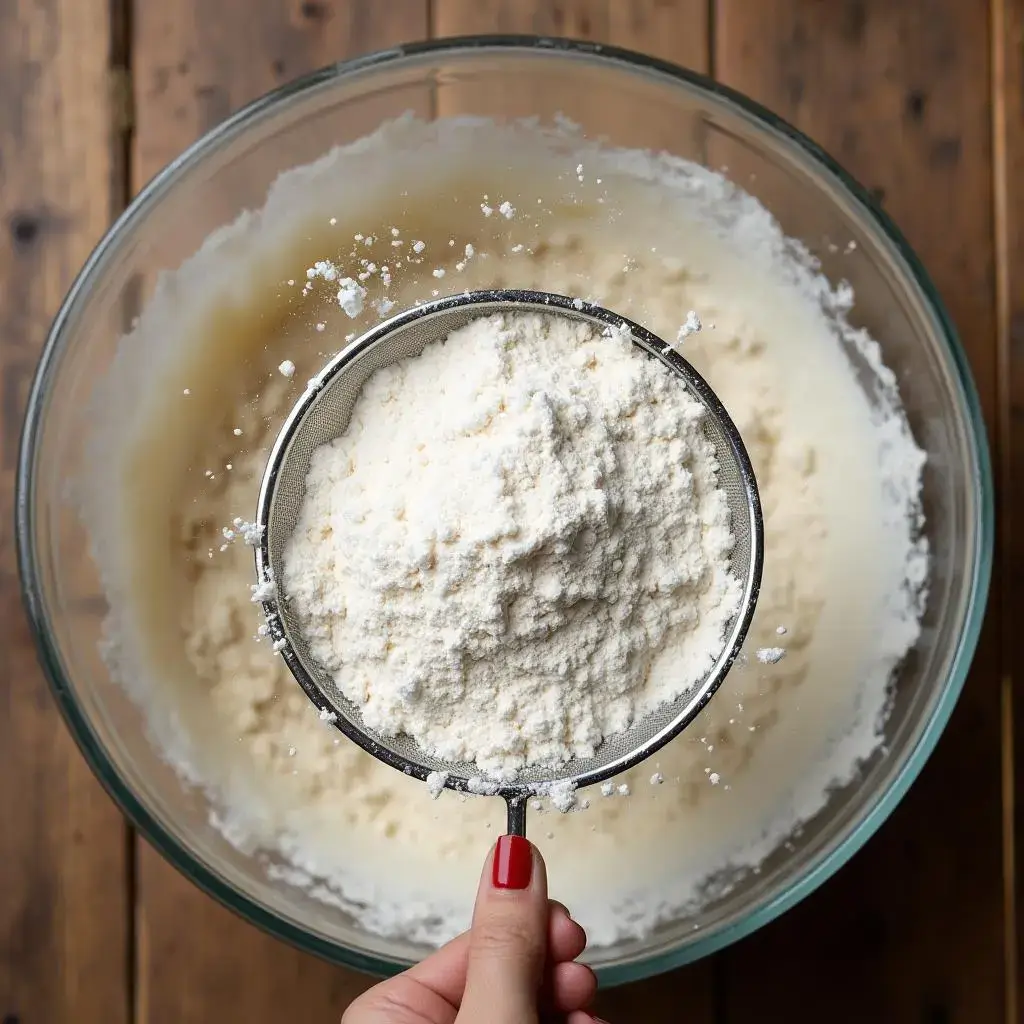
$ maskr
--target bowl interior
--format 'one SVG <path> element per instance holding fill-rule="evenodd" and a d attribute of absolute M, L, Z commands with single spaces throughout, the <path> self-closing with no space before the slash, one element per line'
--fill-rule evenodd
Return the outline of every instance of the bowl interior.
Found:
<path fill-rule="evenodd" d="M 201 792 L 183 782 L 158 754 L 131 697 L 111 676 L 100 653 L 107 602 L 68 484 L 88 469 L 82 439 L 89 434 L 92 390 L 110 366 L 118 340 L 146 300 L 160 271 L 175 268 L 197 250 L 210 232 L 261 205 L 279 172 L 315 159 L 331 146 L 352 141 L 410 110 L 423 117 L 475 114 L 500 120 L 526 116 L 545 122 L 568 117 L 589 137 L 624 146 L 666 151 L 718 170 L 764 203 L 789 236 L 806 245 L 833 283 L 846 278 L 857 295 L 850 321 L 879 339 L 885 363 L 895 372 L 913 433 L 928 455 L 922 502 L 931 553 L 931 583 L 921 639 L 894 679 L 885 743 L 851 785 L 834 791 L 826 807 L 765 861 L 759 872 L 715 879 L 707 904 L 687 919 L 667 922 L 646 938 L 597 951 L 593 960 L 609 982 L 624 981 L 694 959 L 762 924 L 833 872 L 876 828 L 920 768 L 956 700 L 976 639 L 991 553 L 991 486 L 980 418 L 962 351 L 923 272 L 897 235 L 829 164 L 770 117 L 686 74 L 588 49 L 495 45 L 435 47 L 331 69 L 282 90 L 226 123 L 153 181 L 95 253 L 56 322 L 32 397 L 22 462 L 19 526 L 27 598 L 58 699 L 93 768 L 151 840 L 186 874 L 253 920 L 313 951 L 368 970 L 392 971 L 423 952 L 406 940 L 369 935 L 338 910 L 269 875 L 264 857 L 244 854 L 225 841 Z M 878 377 L 863 366 L 865 387 L 876 388 Z"/>

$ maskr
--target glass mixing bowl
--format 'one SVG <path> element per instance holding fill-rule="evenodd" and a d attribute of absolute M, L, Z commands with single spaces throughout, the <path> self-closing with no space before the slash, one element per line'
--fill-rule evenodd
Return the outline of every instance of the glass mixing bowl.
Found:
<path fill-rule="evenodd" d="M 67 497 L 66 482 L 82 474 L 89 397 L 155 276 L 193 254 L 211 231 L 264 202 L 268 187 L 283 170 L 314 160 L 332 145 L 355 139 L 408 110 L 427 116 L 468 113 L 503 119 L 531 114 L 547 121 L 560 115 L 617 145 L 663 150 L 717 168 L 761 200 L 787 232 L 817 255 L 830 280 L 849 279 L 858 297 L 852 320 L 880 340 L 886 364 L 896 372 L 913 431 L 928 455 L 923 497 L 932 557 L 930 594 L 921 640 L 897 673 L 884 745 L 848 787 L 835 791 L 824 808 L 761 866 L 686 920 L 666 924 L 648 937 L 595 951 L 592 961 L 607 984 L 661 972 L 733 942 L 774 918 L 832 875 L 886 819 L 929 757 L 960 692 L 979 634 L 992 558 L 992 483 L 983 424 L 967 361 L 934 288 L 901 234 L 864 191 L 813 143 L 760 107 L 709 80 L 655 60 L 595 45 L 536 39 L 477 38 L 407 46 L 326 68 L 258 100 L 199 141 L 146 187 L 96 248 L 55 320 L 32 389 L 20 457 L 17 526 L 25 599 L 57 702 L 91 767 L 141 832 L 195 883 L 257 924 L 311 952 L 372 972 L 391 973 L 423 953 L 411 943 L 369 935 L 342 914 L 283 882 L 270 880 L 262 863 L 233 849 L 211 824 L 205 798 L 183 785 L 151 746 L 136 708 L 109 674 L 99 651 L 106 608 L 84 529 Z"/>

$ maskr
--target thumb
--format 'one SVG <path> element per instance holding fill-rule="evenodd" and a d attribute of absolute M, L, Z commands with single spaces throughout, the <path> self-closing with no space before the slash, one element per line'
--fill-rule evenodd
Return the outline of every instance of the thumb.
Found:
<path fill-rule="evenodd" d="M 466 987 L 457 1021 L 461 1024 L 537 1024 L 538 1003 L 547 953 L 548 915 L 546 868 L 538 850 L 523 837 L 506 835 L 499 839 L 485 865 L 478 892 L 471 930 Z"/>

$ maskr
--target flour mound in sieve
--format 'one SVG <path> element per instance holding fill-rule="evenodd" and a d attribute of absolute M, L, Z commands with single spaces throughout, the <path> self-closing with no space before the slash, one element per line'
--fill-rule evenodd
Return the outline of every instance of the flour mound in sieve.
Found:
<path fill-rule="evenodd" d="M 447 760 L 472 762 L 491 777 L 511 777 L 526 765 L 552 766 L 594 753 L 604 738 L 624 731 L 636 719 L 703 680 L 724 646 L 724 629 L 739 607 L 741 586 L 729 569 L 733 541 L 727 497 L 718 484 L 714 447 L 703 432 L 704 407 L 667 368 L 639 352 L 627 337 L 558 316 L 513 313 L 480 318 L 414 357 L 378 371 L 365 386 L 345 435 L 314 452 L 297 527 L 284 552 L 284 588 L 312 651 L 373 729 L 388 735 L 408 734 L 425 750 Z M 671 671 L 655 671 L 662 656 L 670 659 Z"/>

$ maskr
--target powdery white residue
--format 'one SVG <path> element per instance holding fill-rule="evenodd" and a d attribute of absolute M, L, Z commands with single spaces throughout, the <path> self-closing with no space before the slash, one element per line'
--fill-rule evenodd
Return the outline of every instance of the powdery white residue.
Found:
<path fill-rule="evenodd" d="M 221 532 L 225 544 L 231 544 L 240 539 L 248 546 L 254 546 L 259 543 L 265 531 L 265 526 L 235 516 L 230 527 L 224 527 Z"/>
<path fill-rule="evenodd" d="M 538 785 L 534 790 L 540 795 L 546 796 L 560 813 L 568 813 L 576 804 L 576 786 L 572 779 L 567 779 Z"/>
<path fill-rule="evenodd" d="M 338 279 L 339 271 L 335 264 L 328 260 L 322 260 L 317 262 L 306 271 L 307 281 L 311 282 L 317 279 L 332 282 Z"/>
<path fill-rule="evenodd" d="M 679 328 L 676 339 L 678 343 L 684 342 L 686 338 L 701 331 L 703 326 L 700 318 L 694 310 L 690 310 L 687 314 L 685 322 Z"/>
<path fill-rule="evenodd" d="M 468 779 L 467 784 L 467 790 L 471 793 L 477 795 L 493 796 L 499 791 L 499 782 L 492 778 L 486 778 L 482 776 L 473 776 Z"/>
<path fill-rule="evenodd" d="M 432 771 L 427 775 L 426 784 L 432 798 L 436 800 L 440 795 L 446 784 L 449 777 L 449 773 L 440 771 Z"/>
<path fill-rule="evenodd" d="M 233 522 L 234 527 L 242 538 L 245 545 L 250 546 L 254 546 L 259 543 L 265 531 L 265 526 L 253 522 L 244 520 L 240 518 L 236 518 Z"/>
<path fill-rule="evenodd" d="M 404 733 L 442 760 L 475 762 L 483 772 L 509 778 L 526 765 L 553 765 L 593 754 L 602 741 L 700 681 L 723 648 L 725 627 L 738 606 L 741 587 L 728 568 L 733 543 L 726 495 L 718 484 L 714 447 L 704 434 L 704 409 L 663 365 L 646 357 L 620 335 L 562 317 L 533 314 L 479 318 L 415 358 L 379 370 L 364 387 L 347 434 L 313 453 L 295 533 L 285 547 L 285 590 L 314 656 L 361 709 L 366 725 L 388 736 Z M 672 660 L 670 673 L 649 668 L 662 654 Z M 436 402 L 441 381 L 448 400 Z"/>
<path fill-rule="evenodd" d="M 296 367 L 293 361 L 286 359 L 279 364 L 278 370 L 283 376 L 289 379 L 293 377 L 296 371 Z"/>
<path fill-rule="evenodd" d="M 777 664 L 785 656 L 786 652 L 785 648 L 779 647 L 763 647 L 756 650 L 756 657 L 761 664 L 772 665 Z"/>
<path fill-rule="evenodd" d="M 365 297 L 367 293 L 365 288 L 356 281 L 348 277 L 340 280 L 337 295 L 337 303 L 350 318 L 354 318 L 360 315 L 363 309 Z"/>

